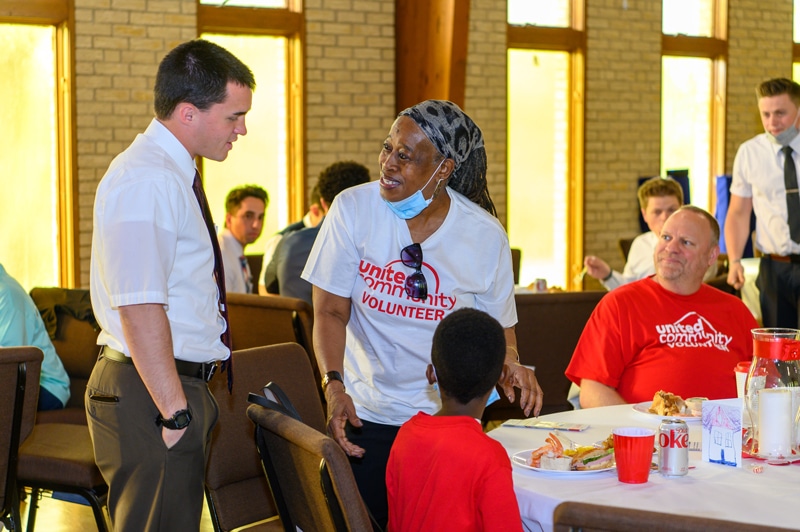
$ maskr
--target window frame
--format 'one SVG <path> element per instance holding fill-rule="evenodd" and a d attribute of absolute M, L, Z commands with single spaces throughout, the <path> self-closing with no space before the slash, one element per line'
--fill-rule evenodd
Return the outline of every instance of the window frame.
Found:
<path fill-rule="evenodd" d="M 3 0 L 0 4 L 0 22 L 13 24 L 54 26 L 55 30 L 56 82 L 56 192 L 58 200 L 56 210 L 58 271 L 59 285 L 65 287 L 78 287 L 80 272 L 79 256 L 76 252 L 79 239 L 77 218 L 78 209 L 77 156 L 76 149 L 77 128 L 74 114 L 76 107 L 74 85 L 74 41 L 71 36 L 74 32 L 74 6 L 72 0 Z"/>
<path fill-rule="evenodd" d="M 576 276 L 583 268 L 584 245 L 584 208 L 585 104 L 584 100 L 586 40 L 585 23 L 585 0 L 570 0 L 570 27 L 551 27 L 507 24 L 507 40 L 506 49 L 519 49 L 561 51 L 568 52 L 570 57 L 569 88 L 571 99 L 569 107 L 568 166 L 568 194 L 566 278 L 567 290 L 582 290 L 582 279 L 578 281 Z"/>
<path fill-rule="evenodd" d="M 714 0 L 712 24 L 712 37 L 704 37 L 681 35 L 667 35 L 662 33 L 661 56 L 693 57 L 706 58 L 712 61 L 711 103 L 710 118 L 711 122 L 710 133 L 710 145 L 708 187 L 708 196 L 711 203 L 708 207 L 713 214 L 716 207 L 716 198 L 714 176 L 725 174 L 725 140 L 727 69 L 729 44 L 727 32 L 728 0 Z"/>
<path fill-rule="evenodd" d="M 287 9 L 277 8 L 255 8 L 231 6 L 216 6 L 197 3 L 197 34 L 210 33 L 237 35 L 243 34 L 281 36 L 287 38 L 287 134 L 287 171 L 288 211 L 290 220 L 302 218 L 307 209 L 307 199 L 305 177 L 305 144 L 304 140 L 305 106 L 304 60 L 305 26 L 300 0 L 289 1 Z"/>

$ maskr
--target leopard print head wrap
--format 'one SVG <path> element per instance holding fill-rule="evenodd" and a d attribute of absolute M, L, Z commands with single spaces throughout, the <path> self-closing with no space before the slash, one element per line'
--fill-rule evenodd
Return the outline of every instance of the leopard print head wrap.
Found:
<path fill-rule="evenodd" d="M 483 137 L 480 128 L 453 102 L 442 100 L 427 100 L 400 112 L 398 116 L 405 116 L 412 119 L 420 128 L 441 155 L 454 161 L 456 166 L 448 181 L 448 186 L 463 194 L 496 217 L 496 210 L 489 195 L 486 177 L 487 165 Z"/>

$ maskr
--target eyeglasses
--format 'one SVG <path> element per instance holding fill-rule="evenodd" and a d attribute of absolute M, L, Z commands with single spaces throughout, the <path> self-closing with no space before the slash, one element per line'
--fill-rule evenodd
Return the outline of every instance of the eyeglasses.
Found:
<path fill-rule="evenodd" d="M 414 243 L 401 250 L 401 261 L 405 266 L 416 269 L 414 273 L 406 278 L 405 286 L 405 290 L 409 297 L 425 301 L 428 295 L 427 282 L 421 270 L 423 262 L 423 255 L 421 247 L 419 243 Z"/>

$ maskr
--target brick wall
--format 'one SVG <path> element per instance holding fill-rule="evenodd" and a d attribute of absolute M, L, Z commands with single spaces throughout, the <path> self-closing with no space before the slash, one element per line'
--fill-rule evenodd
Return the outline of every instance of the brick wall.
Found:
<path fill-rule="evenodd" d="M 367 166 L 373 180 L 378 177 L 377 159 L 381 144 L 395 118 L 394 57 L 394 0 L 306 0 L 304 4 L 306 23 L 306 175 L 308 190 L 312 188 L 321 169 L 338 160 L 354 160 Z"/>
<path fill-rule="evenodd" d="M 617 0 L 589 0 L 586 15 L 587 37 L 585 115 L 585 216 L 584 240 L 585 253 L 604 257 L 613 268 L 621 270 L 624 264 L 617 243 L 619 238 L 633 236 L 638 232 L 638 221 L 635 201 L 638 176 L 658 175 L 660 167 L 661 2 L 621 2 Z"/>
<path fill-rule="evenodd" d="M 153 116 L 152 89 L 158 64 L 165 53 L 181 42 L 196 37 L 196 2 L 189 0 L 75 0 L 75 71 L 79 218 L 78 222 L 80 243 L 76 251 L 80 258 L 80 285 L 86 287 L 89 283 L 89 268 L 92 231 L 92 209 L 96 187 L 114 156 L 126 148 L 138 133 L 144 130 Z"/>
<path fill-rule="evenodd" d="M 506 32 L 506 0 L 471 0 L 470 9 L 470 17 L 464 110 L 482 130 L 487 154 L 487 177 L 491 197 L 497 208 L 499 218 L 504 224 L 506 219 L 506 146 L 507 124 L 506 109 L 507 105 Z"/>
<path fill-rule="evenodd" d="M 588 0 L 585 112 L 585 253 L 603 256 L 617 269 L 624 265 L 617 247 L 617 239 L 635 234 L 638 228 L 635 208 L 630 208 L 638 176 L 658 174 L 660 163 L 660 45 L 661 3 L 608 0 Z M 152 118 L 152 88 L 158 63 L 165 53 L 178 43 L 196 37 L 196 4 L 194 0 L 74 0 L 75 14 L 77 126 L 81 286 L 88 286 L 94 190 L 112 158 L 127 146 Z M 394 118 L 394 0 L 306 0 L 306 178 L 310 188 L 322 168 L 335 160 L 352 159 L 365 164 L 376 178 L 378 148 Z M 729 8 L 730 51 L 728 68 L 726 170 L 730 172 L 737 145 L 761 130 L 755 107 L 754 86 L 764 78 L 791 75 L 792 0 L 775 0 L 767 11 L 759 0 L 740 0 Z M 471 0 L 465 108 L 484 131 L 488 158 L 490 191 L 504 223 L 506 212 L 506 67 L 505 30 L 506 2 L 502 0 Z"/>

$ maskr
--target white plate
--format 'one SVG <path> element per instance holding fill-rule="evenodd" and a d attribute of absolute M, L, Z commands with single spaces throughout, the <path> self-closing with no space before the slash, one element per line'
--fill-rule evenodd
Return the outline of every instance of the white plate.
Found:
<path fill-rule="evenodd" d="M 593 470 L 570 471 L 552 470 L 534 467 L 528 465 L 528 459 L 534 449 L 528 449 L 530 450 L 521 451 L 512 455 L 511 460 L 514 465 L 527 469 L 543 473 L 569 476 L 591 474 L 613 470 L 615 469 L 615 464 L 606 468 Z"/>
<path fill-rule="evenodd" d="M 645 415 L 655 418 L 661 419 L 668 418 L 675 418 L 680 419 L 688 423 L 700 422 L 703 418 L 700 416 L 683 415 L 669 416 L 663 416 L 651 413 L 649 409 L 652 404 L 652 401 L 647 401 L 639 403 L 633 405 L 633 409 L 638 412 Z"/>

